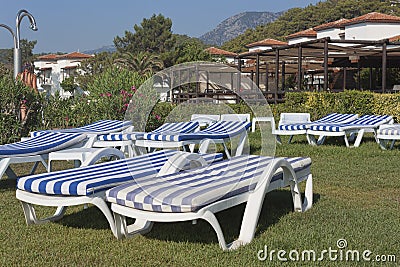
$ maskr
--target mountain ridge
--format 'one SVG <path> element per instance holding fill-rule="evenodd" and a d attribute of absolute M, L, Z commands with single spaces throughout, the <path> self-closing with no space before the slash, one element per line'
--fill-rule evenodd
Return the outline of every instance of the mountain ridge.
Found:
<path fill-rule="evenodd" d="M 264 25 L 268 23 L 272 22 L 282 15 L 286 11 L 276 12 L 267 12 L 250 11 L 246 12 L 243 12 L 232 16 L 222 21 L 217 27 L 210 31 L 200 36 L 199 39 L 205 43 L 204 44 L 221 46 L 225 42 L 230 40 L 245 32 L 248 29 L 253 29 L 260 25 Z"/>

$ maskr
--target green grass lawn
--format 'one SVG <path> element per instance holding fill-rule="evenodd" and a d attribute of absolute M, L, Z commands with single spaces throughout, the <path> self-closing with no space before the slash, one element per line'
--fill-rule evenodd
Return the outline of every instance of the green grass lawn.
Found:
<path fill-rule="evenodd" d="M 223 252 L 219 247 L 215 233 L 205 221 L 199 221 L 195 226 L 191 222 L 177 223 L 156 223 L 149 234 L 125 240 L 117 240 L 112 234 L 105 218 L 97 208 L 79 206 L 68 209 L 67 214 L 60 222 L 26 226 L 21 205 L 15 198 L 15 180 L 4 179 L 0 180 L 0 266 L 22 265 L 31 266 L 35 265 L 128 266 L 276 266 L 281 265 L 276 253 L 272 262 L 268 259 L 260 262 L 256 254 L 267 245 L 268 251 L 275 250 L 295 251 L 314 250 L 319 258 L 321 250 L 337 249 L 337 241 L 344 238 L 347 242 L 347 247 L 341 251 L 357 250 L 361 253 L 366 250 L 371 250 L 370 260 L 375 260 L 375 255 L 396 255 L 397 263 L 384 263 L 383 266 L 397 266 L 400 262 L 400 150 L 384 151 L 370 137 L 358 148 L 346 148 L 342 142 L 329 142 L 325 145 L 317 147 L 309 146 L 303 137 L 296 137 L 293 144 L 277 145 L 276 156 L 308 156 L 312 158 L 312 171 L 314 182 L 314 204 L 312 209 L 304 213 L 292 213 L 291 195 L 288 189 L 267 193 L 256 234 L 252 243 L 232 252 Z M 244 206 L 241 205 L 218 214 L 226 239 L 231 240 L 237 237 Z M 290 262 L 294 266 L 358 266 L 382 265 L 378 262 L 346 262 L 344 255 L 343 260 L 330 261 L 327 253 L 323 261 L 318 263 L 308 261 Z M 17 169 L 17 173 L 27 173 L 29 165 L 22 165 Z M 53 209 L 38 207 L 39 214 L 43 214 Z"/>

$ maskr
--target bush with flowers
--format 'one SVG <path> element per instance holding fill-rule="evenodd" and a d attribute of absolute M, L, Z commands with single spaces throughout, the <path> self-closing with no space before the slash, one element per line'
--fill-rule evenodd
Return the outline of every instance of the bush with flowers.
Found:
<path fill-rule="evenodd" d="M 15 81 L 13 78 L 11 73 L 3 73 L 0 77 L 0 142 L 1 144 L 15 141 L 28 134 L 31 129 L 36 127 L 39 123 L 37 115 L 41 112 L 41 106 L 42 100 L 41 96 L 37 94 L 30 88 L 26 86 L 20 81 Z"/>

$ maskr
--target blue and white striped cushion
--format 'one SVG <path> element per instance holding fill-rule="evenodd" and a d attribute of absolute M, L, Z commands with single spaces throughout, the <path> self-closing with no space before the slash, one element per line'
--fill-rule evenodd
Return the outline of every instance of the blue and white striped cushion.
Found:
<path fill-rule="evenodd" d="M 352 121 L 348 123 L 338 124 L 316 124 L 310 125 L 310 129 L 315 131 L 319 131 L 340 132 L 349 129 L 356 128 L 371 127 L 375 128 L 382 124 L 387 123 L 391 120 L 392 120 L 392 117 L 387 115 L 365 115 Z"/>
<path fill-rule="evenodd" d="M 179 141 L 192 140 L 213 139 L 225 139 L 233 137 L 247 130 L 251 126 L 251 122 L 235 121 L 219 121 L 214 123 L 210 126 L 203 130 L 197 132 L 176 134 L 157 135 L 157 139 L 169 141 Z M 151 134 L 150 137 L 154 137 Z"/>
<path fill-rule="evenodd" d="M 218 162 L 216 162 L 207 167 L 197 169 L 141 181 L 134 181 L 111 189 L 106 192 L 107 201 L 118 204 L 134 208 L 148 211 L 165 212 L 194 212 L 211 203 L 236 195 L 253 190 L 260 179 L 262 174 L 270 165 L 272 158 L 268 157 L 254 156 L 241 156 Z M 300 178 L 310 174 L 311 158 L 288 158 Z M 274 181 L 283 178 L 282 171 L 278 171 L 273 178 Z"/>
<path fill-rule="evenodd" d="M 171 137 L 169 136 L 175 136 L 176 134 L 183 133 L 189 133 L 194 131 L 199 127 L 199 123 L 196 121 L 190 121 L 190 122 L 168 123 L 163 124 L 162 126 L 153 131 L 149 133 L 145 133 L 143 137 L 143 138 L 148 140 L 165 141 L 171 141 Z"/>
<path fill-rule="evenodd" d="M 47 130 L 32 132 L 31 135 L 33 137 L 41 134 L 45 132 L 51 132 L 74 133 L 91 133 L 98 134 L 96 133 L 103 134 L 121 131 L 126 128 L 132 125 L 131 121 L 108 120 L 102 120 L 80 127 L 67 129 L 51 130 Z"/>
<path fill-rule="evenodd" d="M 27 156 L 43 154 L 58 150 L 69 147 L 82 141 L 86 138 L 86 135 L 81 134 L 77 133 L 76 134 L 68 133 L 53 133 L 49 132 L 26 140 L 0 146 L 0 158 L 10 157 Z"/>
<path fill-rule="evenodd" d="M 155 176 L 167 160 L 176 153 L 185 153 L 173 150 L 165 150 L 126 159 L 102 163 L 85 167 L 77 168 L 54 172 L 28 176 L 19 178 L 17 182 L 17 188 L 26 191 L 37 193 L 55 195 L 66 195 L 75 196 L 79 195 L 84 196 L 108 189 L 119 184 L 136 179 L 141 179 Z M 206 154 L 202 155 L 205 160 L 209 162 L 222 159 L 222 153 Z"/>
<path fill-rule="evenodd" d="M 302 130 L 306 130 L 307 128 L 307 124 L 288 124 L 286 125 L 279 125 L 278 129 L 280 130 L 291 131 Z"/>
<path fill-rule="evenodd" d="M 131 133 L 112 133 L 98 136 L 98 140 L 101 141 L 128 141 L 142 139 L 144 134 L 145 133 L 139 132 L 135 132 Z"/>
<path fill-rule="evenodd" d="M 357 115 L 355 114 L 344 114 L 336 113 L 332 113 L 325 116 L 313 122 L 314 123 L 345 123 L 349 121 L 351 121 L 357 118 Z"/>
<path fill-rule="evenodd" d="M 383 128 L 380 128 L 377 133 L 379 135 L 385 135 L 396 136 L 400 135 L 400 125 L 396 125 L 396 126 L 387 127 Z"/>
<path fill-rule="evenodd" d="M 279 126 L 278 128 L 279 130 L 292 131 L 301 130 L 305 130 L 310 128 L 310 125 L 319 124 L 317 123 L 330 124 L 345 123 L 353 120 L 357 118 L 357 114 L 346 114 L 332 113 L 311 123 L 293 124 L 284 124 Z"/>

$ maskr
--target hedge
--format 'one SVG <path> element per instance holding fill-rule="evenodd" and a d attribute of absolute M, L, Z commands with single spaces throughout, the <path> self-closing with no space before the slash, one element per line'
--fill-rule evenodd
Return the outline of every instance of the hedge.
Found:
<path fill-rule="evenodd" d="M 102 101 L 94 99 L 94 93 L 89 99 L 85 97 L 65 100 L 52 97 L 50 99 L 40 98 L 35 101 L 42 101 L 40 112 L 32 113 L 29 121 L 37 124 L 28 123 L 21 131 L 21 124 L 14 119 L 19 117 L 17 113 L 10 117 L 6 117 L 6 114 L 1 114 L 0 127 L 1 133 L 0 143 L 5 143 L 18 140 L 22 136 L 30 130 L 72 127 L 80 126 L 91 122 L 98 119 L 123 119 L 125 111 L 116 108 L 114 104 L 110 106 Z M 279 104 L 275 104 L 269 105 L 277 122 L 281 113 L 286 112 L 307 112 L 311 114 L 311 119 L 314 120 L 333 112 L 344 113 L 355 113 L 360 115 L 369 114 L 384 114 L 393 116 L 398 123 L 400 119 L 400 93 L 392 94 L 380 94 L 367 91 L 361 91 L 350 90 L 338 93 L 322 92 L 318 92 L 286 93 L 286 102 Z M 160 102 L 154 106 L 147 123 L 146 130 L 150 131 L 160 126 L 168 115 L 177 106 L 174 104 Z M 228 107 L 237 113 L 251 113 L 250 108 L 244 104 L 230 104 Z M 120 105 L 124 105 L 119 96 L 114 98 L 110 97 L 108 101 L 116 101 Z M 114 110 L 108 115 L 103 109 L 108 106 Z M 204 113 L 211 113 L 216 110 L 208 110 Z M 11 88 L 23 89 L 17 86 L 11 86 Z M 19 103 L 19 98 L 14 102 Z M 13 117 L 13 121 L 9 120 Z"/>

